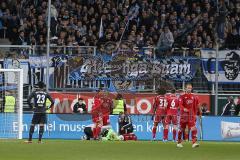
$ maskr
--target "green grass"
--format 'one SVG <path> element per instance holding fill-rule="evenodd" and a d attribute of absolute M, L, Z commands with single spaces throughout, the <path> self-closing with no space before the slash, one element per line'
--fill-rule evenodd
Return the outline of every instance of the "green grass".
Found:
<path fill-rule="evenodd" d="M 230 142 L 201 142 L 199 148 L 191 149 L 191 143 L 184 143 L 184 148 L 176 148 L 176 144 L 171 142 L 165 143 L 161 142 L 139 141 L 134 142 L 130 141 L 126 142 L 112 142 L 90 141 L 68 140 L 45 140 L 43 144 L 37 144 L 35 140 L 33 144 L 24 144 L 22 140 L 0 140 L 0 159 L 3 160 L 160 160 L 158 159 L 167 160 L 236 160 L 240 159 L 239 151 L 240 143 Z"/>

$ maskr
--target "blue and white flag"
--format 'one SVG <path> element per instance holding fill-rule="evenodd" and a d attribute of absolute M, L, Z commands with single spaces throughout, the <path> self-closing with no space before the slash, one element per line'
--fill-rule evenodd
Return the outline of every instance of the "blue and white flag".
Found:
<path fill-rule="evenodd" d="M 103 33 L 104 35 L 103 30 L 103 22 L 101 17 L 101 19 L 99 31 L 99 38 L 103 37 Z"/>
<path fill-rule="evenodd" d="M 240 83 L 240 73 L 239 75 L 240 69 L 240 51 L 234 50 L 222 50 L 224 51 L 219 51 L 218 69 L 219 74 L 218 81 L 221 83 Z M 215 82 L 216 59 L 216 51 L 214 50 L 201 50 L 201 55 L 203 72 L 205 76 L 209 82 Z"/>
<path fill-rule="evenodd" d="M 128 15 L 128 20 L 132 20 L 138 16 L 140 7 L 139 6 L 137 3 L 136 5 L 130 8 Z"/>

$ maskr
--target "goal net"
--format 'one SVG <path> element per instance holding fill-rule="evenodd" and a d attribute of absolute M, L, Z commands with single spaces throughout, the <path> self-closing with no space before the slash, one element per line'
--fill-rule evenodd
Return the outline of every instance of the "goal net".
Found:
<path fill-rule="evenodd" d="M 0 122 L 0 138 L 22 139 L 22 134 L 23 114 L 23 70 L 21 69 L 0 69 Z"/>

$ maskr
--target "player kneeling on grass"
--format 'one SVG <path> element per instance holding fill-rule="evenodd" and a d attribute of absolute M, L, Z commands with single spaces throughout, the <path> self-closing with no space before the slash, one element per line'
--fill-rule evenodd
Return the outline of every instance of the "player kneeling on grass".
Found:
<path fill-rule="evenodd" d="M 154 112 L 152 118 L 154 121 L 154 125 L 152 131 L 152 136 L 154 141 L 156 139 L 156 135 L 157 127 L 159 123 L 162 123 L 164 128 L 165 128 L 165 124 L 166 110 L 167 104 L 165 96 L 166 92 L 166 90 L 162 88 L 161 87 L 158 91 L 158 96 L 155 97 L 153 106 L 154 110 Z"/>
<path fill-rule="evenodd" d="M 38 84 L 38 88 L 39 87 L 36 91 L 32 92 L 30 96 L 28 98 L 28 103 L 31 109 L 34 107 L 33 113 L 34 112 L 33 116 L 32 121 L 29 132 L 29 137 L 28 141 L 25 142 L 28 143 L 32 143 L 32 138 L 34 131 L 35 125 L 38 124 L 39 124 L 40 127 L 39 132 L 39 136 L 38 143 L 41 143 L 42 138 L 44 130 L 44 124 L 46 124 L 47 120 L 47 118 L 46 111 L 52 107 L 54 103 L 53 99 L 51 97 L 45 90 L 45 85 L 44 83 L 40 81 Z M 49 108 L 46 106 L 46 102 L 48 98 L 49 99 L 51 103 L 50 107 Z M 32 105 L 31 101 L 33 98 L 34 102 Z"/>
<path fill-rule="evenodd" d="M 192 86 L 191 84 L 187 84 L 186 87 L 186 93 L 180 96 L 179 102 L 180 104 L 180 129 L 178 133 L 178 142 L 177 147 L 181 148 L 182 146 L 183 148 L 182 141 L 182 134 L 185 130 L 188 127 L 191 132 L 192 140 L 192 148 L 200 147 L 199 146 L 199 144 L 197 142 L 197 132 L 196 121 L 197 115 L 199 111 L 199 102 L 198 97 L 194 94 L 192 92 Z"/>

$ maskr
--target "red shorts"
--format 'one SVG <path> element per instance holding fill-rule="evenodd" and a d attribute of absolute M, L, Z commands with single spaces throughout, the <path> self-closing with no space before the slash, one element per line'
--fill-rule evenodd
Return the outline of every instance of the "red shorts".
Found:
<path fill-rule="evenodd" d="M 180 122 L 187 122 L 192 121 L 196 121 L 196 116 L 192 115 L 191 116 L 188 114 L 184 114 L 180 115 Z"/>
<path fill-rule="evenodd" d="M 102 116 L 101 112 L 97 111 L 99 110 L 94 110 L 93 112 L 92 110 L 91 116 L 92 114 L 92 119 L 93 123 L 96 123 L 101 121 L 102 120 Z"/>
<path fill-rule="evenodd" d="M 109 115 L 104 115 L 102 119 L 103 122 L 103 126 L 108 125 L 110 124 Z"/>
<path fill-rule="evenodd" d="M 100 116 L 92 116 L 92 119 L 93 123 L 98 123 L 102 121 L 102 117 Z"/>
<path fill-rule="evenodd" d="M 170 124 L 177 125 L 178 119 L 177 120 L 177 115 L 167 115 L 165 119 L 165 124 L 169 125 Z"/>
<path fill-rule="evenodd" d="M 155 115 L 154 118 L 154 123 L 164 123 L 165 121 L 165 115 Z"/>

